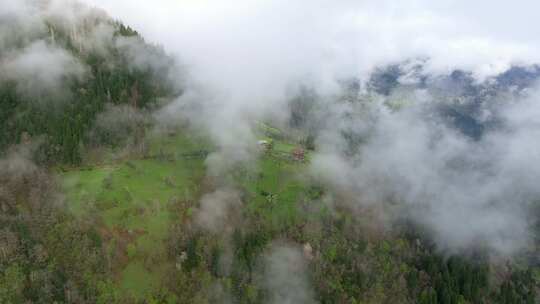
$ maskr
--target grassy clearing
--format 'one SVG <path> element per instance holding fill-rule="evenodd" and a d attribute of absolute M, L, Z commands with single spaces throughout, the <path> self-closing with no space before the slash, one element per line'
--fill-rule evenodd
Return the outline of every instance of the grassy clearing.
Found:
<path fill-rule="evenodd" d="M 108 235 L 108 244 L 112 251 L 116 253 L 115 268 L 119 268 L 116 278 L 117 287 L 124 296 L 143 299 L 162 286 L 163 274 L 172 267 L 166 257 L 165 241 L 168 236 L 170 226 L 178 217 L 169 206 L 172 201 L 192 202 L 186 206 L 193 205 L 201 193 L 200 184 L 205 175 L 204 159 L 200 157 L 186 157 L 194 152 L 201 151 L 212 151 L 213 147 L 203 138 L 179 133 L 172 135 L 156 135 L 149 138 L 149 156 L 144 158 L 116 161 L 61 173 L 63 184 L 70 208 L 74 214 L 82 216 L 91 214 L 98 217 Z M 249 199 L 247 212 L 260 218 L 269 225 L 277 229 L 298 223 L 302 215 L 297 206 L 297 202 L 303 199 L 309 191 L 297 174 L 304 170 L 305 164 L 279 158 L 270 153 L 259 158 L 255 172 L 247 173 L 237 178 L 238 185 L 247 191 Z M 274 139 L 274 151 L 283 154 L 290 153 L 297 145 Z"/>
<path fill-rule="evenodd" d="M 66 192 L 70 210 L 77 215 L 81 215 L 88 211 L 89 205 L 95 201 L 96 193 L 99 193 L 103 184 L 103 180 L 109 176 L 115 169 L 111 167 L 105 168 L 96 168 L 88 170 L 76 170 L 67 172 L 62 175 L 63 188 L 67 190 Z"/>
<path fill-rule="evenodd" d="M 184 134 L 172 136 L 150 138 L 150 157 L 146 159 L 133 159 L 77 170 L 72 170 L 61 174 L 63 185 L 70 208 L 74 214 L 81 216 L 92 213 L 101 220 L 106 231 L 110 231 L 110 244 L 128 244 L 120 247 L 115 246 L 116 250 L 124 251 L 119 256 L 126 256 L 126 261 L 117 261 L 123 266 L 118 275 L 117 285 L 124 295 L 142 299 L 160 287 L 164 268 L 169 266 L 165 257 L 165 240 L 172 220 L 176 217 L 169 207 L 169 203 L 174 200 L 194 201 L 199 190 L 200 181 L 205 176 L 204 160 L 199 158 L 184 158 L 181 154 L 207 148 L 205 141 L 189 137 Z M 145 267 L 144 262 L 151 260 L 152 267 Z M 172 157 L 162 157 L 160 155 L 172 155 Z"/>
<path fill-rule="evenodd" d="M 301 175 L 304 170 L 306 165 L 303 163 L 280 160 L 267 155 L 259 159 L 256 171 L 239 179 L 239 183 L 248 193 L 250 198 L 248 206 L 248 211 L 263 219 L 268 224 L 277 229 L 298 223 L 303 215 L 298 208 L 298 202 L 306 199 L 309 189 L 306 184 L 302 179 Z"/>
<path fill-rule="evenodd" d="M 122 273 L 120 288 L 122 292 L 130 297 L 138 299 L 145 298 L 149 298 L 152 292 L 160 289 L 162 277 L 161 276 L 165 271 L 167 264 L 158 264 L 152 267 L 152 271 L 149 271 L 142 261 L 136 260 L 129 263 Z"/>

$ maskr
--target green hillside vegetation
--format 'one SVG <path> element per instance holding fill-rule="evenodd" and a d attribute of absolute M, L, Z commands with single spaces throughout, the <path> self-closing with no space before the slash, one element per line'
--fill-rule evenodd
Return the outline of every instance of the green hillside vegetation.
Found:
<path fill-rule="evenodd" d="M 165 257 L 166 242 L 171 224 L 180 220 L 178 212 L 191 214 L 197 200 L 203 193 L 201 186 L 205 173 L 205 155 L 197 156 L 200 151 L 210 151 L 213 147 L 203 139 L 190 137 L 187 131 L 173 135 L 149 138 L 149 153 L 144 157 L 120 161 L 95 164 L 86 164 L 82 169 L 72 168 L 60 174 L 71 212 L 78 217 L 93 216 L 101 225 L 100 230 L 105 242 L 106 251 L 115 259 L 115 282 L 122 292 L 122 297 L 133 297 L 143 299 L 160 290 L 164 280 L 165 268 L 175 265 Z M 291 151 L 294 146 L 280 141 L 277 149 L 271 151 L 259 161 L 257 171 L 238 177 L 238 182 L 253 199 L 246 209 L 255 216 L 260 216 L 274 228 L 296 224 L 300 215 L 295 205 L 301 194 L 306 192 L 305 186 L 296 176 L 303 168 L 304 164 L 278 158 Z"/>
<path fill-rule="evenodd" d="M 270 303 L 274 292 L 265 276 L 271 267 L 265 263 L 272 248 L 278 246 L 295 248 L 306 262 L 305 279 L 313 291 L 311 296 L 316 303 L 416 303 L 424 304 L 538 303 L 539 268 L 525 267 L 518 263 L 492 264 L 489 252 L 479 249 L 459 255 L 444 254 L 431 242 L 429 231 L 405 221 L 390 227 L 382 227 L 377 208 L 363 207 L 359 210 L 350 210 L 348 193 L 337 193 L 310 178 L 309 167 L 315 149 L 312 136 L 300 136 L 302 129 L 285 131 L 268 123 L 258 122 L 255 132 L 260 150 L 253 163 L 235 164 L 222 176 L 211 176 L 209 157 L 220 151 L 207 135 L 189 126 L 170 126 L 164 121 L 158 121 L 153 113 L 183 92 L 167 78 L 174 63 L 160 48 L 148 45 L 133 29 L 107 19 L 91 19 L 78 29 L 83 38 L 89 28 L 103 26 L 114 30 L 104 53 L 85 48 L 69 31 L 51 21 L 43 32 L 30 39 L 16 38 L 7 48 L 12 52 L 22 51 L 33 39 L 42 39 L 47 47 L 61 48 L 83 63 L 87 70 L 83 77 L 68 76 L 61 80 L 62 93 L 29 95 L 20 91 L 17 80 L 0 81 L 0 303 Z M 138 65 L 129 50 L 116 44 L 126 38 L 160 65 Z M 218 229 L 204 226 L 200 218 L 204 212 L 217 212 Z M 224 193 L 233 198 L 232 204 L 218 195 L 208 211 L 202 202 L 210 196 Z M 298 106 L 297 113 L 292 118 L 298 126 L 306 124 L 303 107 Z M 351 138 L 355 145 L 360 145 L 361 139 Z M 391 203 L 381 202 L 382 209 Z M 540 220 L 536 225 L 540 236 Z"/>
<path fill-rule="evenodd" d="M 96 116 L 105 110 L 107 105 L 128 105 L 136 109 L 154 108 L 161 98 L 173 97 L 177 90 L 163 77 L 175 63 L 161 49 L 146 44 L 136 31 L 119 23 L 104 19 L 91 19 L 92 27 L 104 26 L 112 28 L 113 32 L 107 47 L 107 54 L 90 49 L 81 49 L 67 30 L 52 23 L 48 24 L 48 31 L 36 37 L 32 41 L 44 41 L 47 47 L 60 48 L 78 60 L 85 68 L 85 75 L 66 75 L 63 80 L 61 92 L 54 91 L 28 95 L 18 94 L 18 81 L 12 80 L 0 81 L 0 153 L 4 152 L 11 145 L 32 138 L 42 141 L 37 160 L 44 164 L 58 163 L 81 164 L 84 147 L 97 143 L 104 144 L 117 144 L 102 136 L 88 136 L 95 124 Z M 152 56 L 170 64 L 149 65 L 135 65 L 128 51 L 114 44 L 119 39 L 140 46 L 148 56 Z M 12 52 L 22 50 L 25 44 L 14 43 L 5 47 Z M 84 37 L 84 26 L 79 34 Z M 49 35 L 54 32 L 54 39 Z"/>
<path fill-rule="evenodd" d="M 2 260 L 6 267 L 0 279 L 0 298 L 16 304 L 20 299 L 43 299 L 69 303 L 76 296 L 94 303 L 211 303 L 228 296 L 235 303 L 265 303 L 271 291 L 264 285 L 262 259 L 274 242 L 295 243 L 310 249 L 306 257 L 309 262 L 310 284 L 314 286 L 316 301 L 324 303 L 534 303 L 537 282 L 530 270 L 516 270 L 492 288 L 488 279 L 492 272 L 485 256 L 480 255 L 469 258 L 440 256 L 418 229 L 407 224 L 388 234 L 372 226 L 370 209 L 364 211 L 365 216 L 358 218 L 337 202 L 334 208 L 328 208 L 326 188 L 313 182 L 306 176 L 311 152 L 307 151 L 303 161 L 294 159 L 291 153 L 302 145 L 282 137 L 261 133 L 259 137 L 271 143 L 270 148 L 262 151 L 255 164 L 235 168 L 228 179 L 241 195 L 242 207 L 235 210 L 234 225 L 232 231 L 220 233 L 208 231 L 195 224 L 202 197 L 216 190 L 216 183 L 207 175 L 206 157 L 217 150 L 205 137 L 190 129 L 180 129 L 173 132 L 157 133 L 148 130 L 140 144 L 147 148 L 140 154 L 138 148 L 126 154 L 123 147 L 97 147 L 99 157 L 85 157 L 94 153 L 88 148 L 81 165 L 59 164 L 53 168 L 65 198 L 65 208 L 55 210 L 52 218 L 59 224 L 46 232 L 47 238 L 39 235 L 31 237 L 47 251 L 48 257 L 36 264 L 13 263 L 14 259 Z M 29 217 L 26 222 L 12 221 L 8 230 L 22 240 L 28 238 L 26 230 L 39 222 Z M 43 267 L 54 268 L 58 279 L 25 283 L 25 279 Z M 56 286 L 55 292 L 45 295 L 40 291 L 45 282 Z M 24 206 L 34 198 L 30 196 L 19 200 L 19 206 Z M 21 263 L 30 257 L 13 253 Z M 223 258 L 230 262 L 230 268 L 222 268 Z M 27 214 L 20 207 L 14 214 Z M 35 248 L 26 242 L 24 248 Z"/>
<path fill-rule="evenodd" d="M 294 144 L 273 138 L 274 147 L 261 155 L 254 169 L 240 168 L 231 176 L 242 193 L 243 209 L 232 234 L 233 258 L 231 272 L 223 272 L 219 265 L 220 257 L 231 249 L 225 236 L 198 229 L 193 224 L 200 198 L 214 189 L 205 176 L 205 156 L 195 158 L 191 152 L 212 151 L 211 145 L 184 130 L 173 135 L 149 139 L 156 157 L 134 158 L 104 165 L 88 166 L 81 170 L 74 169 L 60 174 L 69 201 L 75 202 L 71 209 L 76 214 L 98 218 L 100 235 L 113 266 L 111 270 L 111 288 L 118 291 L 117 298 L 127 302 L 153 299 L 159 303 L 204 303 L 220 296 L 207 292 L 217 283 L 239 303 L 263 303 L 268 291 L 260 283 L 260 258 L 275 239 L 309 245 L 314 251 L 310 261 L 313 283 L 321 303 L 349 302 L 358 303 L 380 303 L 388 301 L 427 303 L 478 303 L 484 300 L 510 298 L 500 303 L 534 303 L 534 281 L 530 272 L 516 272 L 508 283 L 502 284 L 500 291 L 490 292 L 487 278 L 490 271 L 486 262 L 472 262 L 456 256 L 448 259 L 438 256 L 429 244 L 418 244 L 418 237 L 406 234 L 382 235 L 369 227 L 369 219 L 356 219 L 346 210 L 331 210 L 323 203 L 324 189 L 311 183 L 305 176 L 306 163 L 283 158 L 284 153 L 294 150 Z M 477 261 L 485 258 L 476 256 Z"/>
<path fill-rule="evenodd" d="M 171 223 L 179 218 L 175 211 L 175 204 L 184 204 L 189 209 L 200 193 L 199 186 L 204 175 L 204 159 L 183 157 L 182 154 L 200 150 L 207 147 L 198 145 L 194 139 L 183 135 L 179 135 L 152 142 L 149 157 L 96 165 L 88 164 L 83 170 L 73 169 L 61 174 L 64 189 L 69 202 L 74 202 L 68 206 L 74 214 L 81 216 L 94 216 L 101 224 L 101 234 L 107 241 L 105 245 L 115 262 L 114 272 L 117 279 L 116 286 L 120 288 L 123 297 L 133 297 L 143 299 L 159 289 L 162 284 L 164 268 L 171 266 L 165 258 L 166 252 L 165 243 Z M 151 153 L 156 151 L 177 153 L 173 160 Z"/>

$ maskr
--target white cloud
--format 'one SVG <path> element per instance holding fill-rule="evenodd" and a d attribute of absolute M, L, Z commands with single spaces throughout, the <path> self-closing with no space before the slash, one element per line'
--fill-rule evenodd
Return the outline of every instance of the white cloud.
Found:
<path fill-rule="evenodd" d="M 192 65 L 202 79 L 229 91 L 243 90 L 251 86 L 256 93 L 263 89 L 266 93 L 281 89 L 288 80 L 307 75 L 324 80 L 336 75 L 366 72 L 376 64 L 419 56 L 432 56 L 435 71 L 461 67 L 474 70 L 480 76 L 495 72 L 517 61 L 540 62 L 540 30 L 534 14 L 540 7 L 536 1 L 493 2 L 489 1 L 432 1 L 422 0 L 392 1 L 331 1 L 327 0 L 293 1 L 276 0 L 272 1 L 175 1 L 165 0 L 148 2 L 87 0 L 91 4 L 106 8 L 110 13 L 135 26 L 149 39 L 182 56 L 186 62 Z"/>
<path fill-rule="evenodd" d="M 65 91 L 66 81 L 67 77 L 81 78 L 86 71 L 84 66 L 74 57 L 64 49 L 48 44 L 42 40 L 38 40 L 23 49 L 12 52 L 5 57 L 0 59 L 0 67 L 5 74 L 0 76 L 0 80 L 5 79 L 17 81 L 17 86 L 18 90 L 22 95 L 37 96 L 42 96 L 48 94 L 56 94 Z"/>
<path fill-rule="evenodd" d="M 335 80 L 353 76 L 365 80 L 374 67 L 418 57 L 429 58 L 424 73 L 447 73 L 454 69 L 470 70 L 480 80 L 503 71 L 513 64 L 540 63 L 540 21 L 535 17 L 540 8 L 540 2 L 520 0 L 509 2 L 451 0 L 357 1 L 304 0 L 172 1 L 86 0 L 136 28 L 149 41 L 161 44 L 187 66 L 192 77 L 186 93 L 172 107 L 206 126 L 222 149 L 235 146 L 234 155 L 248 154 L 254 140 L 250 130 L 250 122 L 287 111 L 286 92 L 292 82 L 310 82 L 321 93 L 331 93 L 336 89 Z M 539 160 L 530 153 L 539 149 L 534 143 L 538 127 L 523 127 L 536 119 L 518 115 L 536 103 L 526 100 L 519 109 L 500 108 L 502 118 L 513 130 L 509 133 L 496 131 L 476 144 L 427 114 L 423 105 L 414 105 L 403 111 L 389 113 L 377 107 L 372 114 L 340 104 L 329 104 L 320 115 L 326 121 L 328 138 L 319 138 L 322 154 L 314 159 L 326 175 L 342 186 L 362 192 L 362 200 L 376 202 L 390 197 L 405 202 L 417 219 L 433 228 L 442 247 L 464 248 L 480 239 L 504 253 L 508 253 L 527 244 L 524 201 L 539 195 L 530 181 L 540 178 Z M 371 138 L 353 162 L 341 158 L 340 151 L 326 150 L 340 145 L 340 134 L 343 130 L 356 132 Z M 481 167 L 477 170 L 458 167 L 462 163 Z M 342 118 L 348 114 L 355 119 L 345 123 Z"/>

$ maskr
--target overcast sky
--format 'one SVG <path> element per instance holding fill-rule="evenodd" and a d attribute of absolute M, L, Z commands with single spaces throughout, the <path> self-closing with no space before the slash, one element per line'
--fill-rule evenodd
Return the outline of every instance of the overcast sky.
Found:
<path fill-rule="evenodd" d="M 235 75 L 249 75 L 258 81 L 275 83 L 276 78 L 283 79 L 309 75 L 318 79 L 353 74 L 361 76 L 375 65 L 418 56 L 432 57 L 431 68 L 435 71 L 446 71 L 453 68 L 465 68 L 473 70 L 479 78 L 503 70 L 513 63 L 540 62 L 540 23 L 536 17 L 540 8 L 540 2 L 532 0 L 500 1 L 478 0 L 474 1 L 426 0 L 375 1 L 323 0 L 272 1 L 242 0 L 229 1 L 191 0 L 156 0 L 152 1 L 110 0 L 83 0 L 92 5 L 103 8 L 111 15 L 136 28 L 150 41 L 161 44 L 170 52 L 178 55 L 207 81 L 214 76 L 220 78 L 235 71 Z"/>

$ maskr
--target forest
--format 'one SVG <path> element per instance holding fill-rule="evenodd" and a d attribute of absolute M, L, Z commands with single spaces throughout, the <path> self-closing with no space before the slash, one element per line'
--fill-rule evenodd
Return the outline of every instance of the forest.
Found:
<path fill-rule="evenodd" d="M 344 169 L 328 179 L 314 177 L 312 164 L 320 164 L 326 128 L 338 125 L 327 118 L 336 114 L 317 91 L 304 85 L 286 100 L 287 120 L 255 120 L 248 122 L 253 131 L 244 145 L 243 124 L 219 125 L 218 130 L 241 130 L 231 135 L 219 133 L 219 138 L 196 119 L 214 119 L 199 114 L 199 104 L 186 103 L 179 110 L 188 114 L 171 119 L 166 115 L 177 101 L 189 95 L 186 68 L 161 47 L 147 42 L 138 32 L 98 10 L 73 5 L 74 20 L 51 10 L 33 17 L 0 17 L 0 200 L 0 303 L 409 303 L 434 304 L 499 303 L 539 303 L 540 275 L 540 204 L 533 200 L 526 202 L 533 239 L 517 252 L 509 255 L 491 246 L 489 239 L 448 251 L 439 243 L 439 230 L 421 221 L 392 193 L 376 204 L 354 205 L 358 190 L 342 180 L 362 179 Z M 381 98 L 391 114 L 407 107 L 411 94 L 395 89 L 399 66 L 377 69 L 364 94 L 357 78 L 340 82 L 340 91 L 331 102 L 348 111 L 337 116 L 345 127 L 329 135 L 343 139 L 341 156 L 349 162 L 345 167 L 365 170 L 355 158 L 373 138 L 370 126 L 358 131 L 349 126 L 371 113 L 370 105 Z M 476 125 L 461 102 L 457 107 L 445 105 L 435 109 L 459 130 L 475 130 L 462 136 L 480 137 L 499 122 Z M 453 73 L 444 81 L 467 82 L 467 89 L 459 92 L 461 99 L 491 98 L 510 87 L 470 84 L 466 74 Z M 458 98 L 427 81 L 421 85 L 450 100 Z M 448 160 L 449 175 L 467 160 Z"/>

